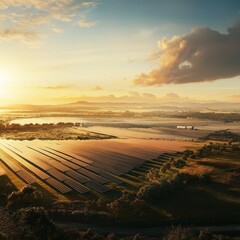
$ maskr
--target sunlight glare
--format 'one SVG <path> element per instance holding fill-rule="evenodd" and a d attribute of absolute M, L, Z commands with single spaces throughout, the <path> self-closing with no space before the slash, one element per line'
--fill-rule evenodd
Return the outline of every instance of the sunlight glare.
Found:
<path fill-rule="evenodd" d="M 0 98 L 7 97 L 8 92 L 9 88 L 10 77 L 9 76 L 8 72 L 2 69 L 0 69 Z"/>

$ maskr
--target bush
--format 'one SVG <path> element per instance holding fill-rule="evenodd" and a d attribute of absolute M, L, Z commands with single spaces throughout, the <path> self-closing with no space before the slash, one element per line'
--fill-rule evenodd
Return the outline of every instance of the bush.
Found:
<path fill-rule="evenodd" d="M 151 168 L 147 174 L 147 179 L 150 181 L 154 181 L 158 180 L 160 175 L 159 174 L 159 170 L 152 168 L 152 170 Z"/>
<path fill-rule="evenodd" d="M 187 165 L 186 161 L 182 159 L 176 159 L 178 160 L 174 160 L 172 164 L 173 164 L 174 167 L 178 168 L 182 168 Z"/>
<path fill-rule="evenodd" d="M 171 163 L 169 162 L 167 162 L 163 164 L 160 169 L 160 172 L 164 173 L 171 168 Z"/>
<path fill-rule="evenodd" d="M 196 240 L 196 238 L 194 238 L 193 233 L 192 233 L 186 229 L 181 227 L 172 227 L 167 233 L 164 237 L 163 240 Z"/>
<path fill-rule="evenodd" d="M 168 179 L 166 179 L 160 182 L 155 182 L 147 184 L 141 187 L 137 193 L 137 197 L 146 201 L 147 202 L 153 202 L 165 200 L 177 193 L 178 191 L 183 189 L 192 184 L 200 184 L 204 183 L 209 182 L 209 176 L 208 174 L 198 175 L 194 175 L 187 173 L 182 172 L 178 172 L 172 177 Z"/>
<path fill-rule="evenodd" d="M 53 236 L 56 232 L 56 227 L 54 223 L 49 219 L 45 212 L 43 208 L 34 207 L 32 208 L 27 208 L 16 211 L 18 212 L 15 214 L 15 218 L 18 223 L 21 227 L 21 228 L 23 239 L 49 239 L 49 236 Z"/>
<path fill-rule="evenodd" d="M 10 194 L 7 197 L 7 207 L 20 207 L 27 206 L 32 203 L 34 203 L 34 205 L 37 201 L 41 201 L 42 199 L 42 193 L 35 188 L 29 185 L 28 185 L 24 187 L 19 191 L 14 191 Z"/>
<path fill-rule="evenodd" d="M 174 188 L 170 180 L 164 180 L 158 183 L 148 184 L 141 187 L 137 193 L 137 197 L 140 199 L 146 200 L 147 202 L 163 200 L 163 199 L 167 199 L 168 196 L 172 194 L 173 194 Z"/>

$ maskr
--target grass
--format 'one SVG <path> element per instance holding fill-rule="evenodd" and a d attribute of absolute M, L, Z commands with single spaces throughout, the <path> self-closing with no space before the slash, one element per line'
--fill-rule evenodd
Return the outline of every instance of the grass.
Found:
<path fill-rule="evenodd" d="M 18 131 L 14 130 L 14 131 L 9 130 L 5 132 L 0 134 L 0 138 L 6 139 L 19 140 L 32 140 L 36 139 L 43 140 L 80 140 L 99 139 L 103 139 L 116 138 L 113 136 L 92 132 L 78 128 L 72 127 L 58 127 L 60 128 L 53 127 L 55 128 L 43 129 L 45 128 L 39 129 L 34 129 L 30 131 Z"/>
<path fill-rule="evenodd" d="M 194 169 L 195 172 L 211 172 L 211 182 L 208 184 L 199 184 L 188 187 L 174 194 L 174 196 L 162 202 L 158 207 L 163 211 L 165 211 L 177 221 L 182 224 L 196 223 L 201 224 L 232 224 L 240 222 L 239 211 L 240 213 L 240 189 L 239 185 L 240 173 L 240 156 L 237 154 L 227 152 L 220 156 L 213 156 L 213 157 L 190 161 L 189 166 L 183 168 L 185 172 L 190 172 Z M 168 172 L 169 175 L 174 174 L 176 171 Z"/>

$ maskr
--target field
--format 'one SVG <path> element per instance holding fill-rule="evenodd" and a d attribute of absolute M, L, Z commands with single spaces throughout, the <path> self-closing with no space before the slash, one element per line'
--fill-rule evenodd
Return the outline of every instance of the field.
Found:
<path fill-rule="evenodd" d="M 33 140 L 37 139 L 42 140 L 78 140 L 101 139 L 107 139 L 114 138 L 114 136 L 110 135 L 103 134 L 86 130 L 82 128 L 71 126 L 62 126 L 54 125 L 50 124 L 45 126 L 46 125 L 29 125 L 17 125 L 15 126 L 14 124 L 1 128 L 0 131 L 0 139 L 23 140 Z"/>
<path fill-rule="evenodd" d="M 208 157 L 197 160 L 190 160 L 187 167 L 184 168 L 180 171 L 192 175 L 200 175 L 209 174 L 211 177 L 211 182 L 204 184 L 193 184 L 181 191 L 176 191 L 173 197 L 169 197 L 167 201 L 161 202 L 160 208 L 168 212 L 169 214 L 178 218 L 179 223 L 186 224 L 193 222 L 200 224 L 235 224 L 239 223 L 240 199 L 240 190 L 239 186 L 240 176 L 240 158 L 238 153 L 225 152 L 222 154 Z"/>

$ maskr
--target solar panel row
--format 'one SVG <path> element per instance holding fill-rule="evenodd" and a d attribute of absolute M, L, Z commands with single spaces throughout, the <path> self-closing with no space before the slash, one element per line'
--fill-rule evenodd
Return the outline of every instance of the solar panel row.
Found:
<path fill-rule="evenodd" d="M 118 178 L 117 178 L 110 174 L 94 166 L 90 165 L 85 168 L 87 169 L 97 173 L 101 176 L 115 183 L 120 184 L 124 182 Z"/>
<path fill-rule="evenodd" d="M 28 160 L 19 155 L 12 150 L 7 149 L 9 148 L 4 148 L 5 152 L 6 152 L 17 161 L 26 168 L 30 170 L 32 172 L 39 177 L 44 180 L 49 178 L 49 176 L 38 168 L 28 162 Z"/>
<path fill-rule="evenodd" d="M 50 178 L 45 181 L 54 188 L 56 189 L 63 194 L 65 194 L 71 192 L 72 190 L 68 187 L 57 180 L 53 178 Z"/>
<path fill-rule="evenodd" d="M 72 170 L 70 170 L 64 173 L 66 174 L 77 181 L 81 183 L 84 183 L 90 180 L 88 177 L 84 176 L 79 173 L 76 172 Z"/>
<path fill-rule="evenodd" d="M 30 175 L 24 170 L 21 170 L 15 173 L 27 183 L 30 184 L 32 184 L 36 182 L 35 178 L 34 178 Z"/>
<path fill-rule="evenodd" d="M 49 156 L 51 158 L 56 160 L 57 161 L 62 163 L 68 167 L 69 167 L 76 170 L 80 168 L 79 166 L 73 163 L 58 156 L 54 154 L 53 154 L 49 151 L 43 149 L 42 151 L 45 151 L 48 157 Z"/>
<path fill-rule="evenodd" d="M 45 173 L 38 168 L 36 167 L 24 160 L 23 160 L 19 162 L 21 163 L 21 164 L 37 176 L 43 180 L 45 180 L 49 178 L 51 177 Z"/>
<path fill-rule="evenodd" d="M 28 184 L 32 184 L 36 182 L 34 177 L 32 177 L 29 173 L 22 169 L 15 163 L 10 159 L 8 159 L 4 157 L 1 158 L 4 163 L 16 174 L 24 181 Z"/>
<path fill-rule="evenodd" d="M 17 172 L 21 170 L 21 168 L 11 160 L 10 159 L 2 158 L 2 159 L 5 163 L 13 172 Z"/>
<path fill-rule="evenodd" d="M 62 182 L 63 181 L 67 178 L 67 176 L 61 172 L 56 169 L 51 169 L 46 172 L 58 180 Z"/>
<path fill-rule="evenodd" d="M 68 178 L 64 180 L 64 183 L 71 187 L 73 189 L 80 193 L 85 193 L 89 191 L 89 189 L 81 184 L 69 178 Z"/>
<path fill-rule="evenodd" d="M 109 190 L 107 187 L 93 180 L 90 181 L 86 182 L 88 183 L 85 183 L 86 186 L 90 188 L 95 190 L 100 193 L 104 193 Z"/>
<path fill-rule="evenodd" d="M 67 154 L 56 149 L 51 148 L 47 147 L 50 149 L 54 151 L 59 153 L 60 154 L 65 155 L 63 156 L 68 157 L 68 160 L 72 159 L 76 159 L 86 163 L 88 164 L 92 164 L 94 162 L 77 154 L 71 152 L 71 154 Z"/>
<path fill-rule="evenodd" d="M 100 183 L 104 184 L 109 183 L 109 180 L 98 175 L 94 173 L 83 168 L 82 168 L 78 170 L 78 172 L 94 180 L 95 180 Z"/>
<path fill-rule="evenodd" d="M 99 168 L 101 168 L 106 171 L 115 175 L 119 176 L 124 174 L 124 173 L 111 167 L 107 166 L 103 166 L 103 165 L 102 163 L 94 162 L 93 165 Z"/>

